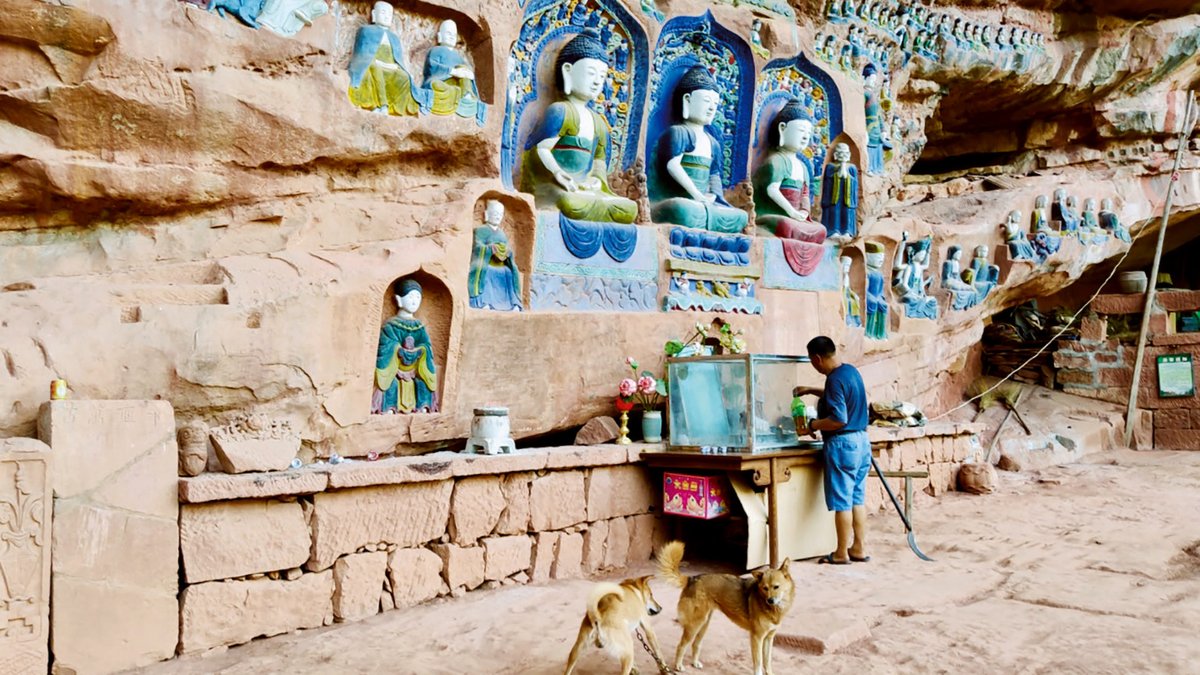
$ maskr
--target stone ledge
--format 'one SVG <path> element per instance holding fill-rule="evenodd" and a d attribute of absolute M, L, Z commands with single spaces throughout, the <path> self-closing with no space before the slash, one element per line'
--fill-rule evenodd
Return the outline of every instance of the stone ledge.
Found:
<path fill-rule="evenodd" d="M 1174 333 L 1172 334 L 1160 335 L 1151 337 L 1151 343 L 1155 346 L 1172 346 L 1195 345 L 1200 344 L 1200 333 Z"/>
<path fill-rule="evenodd" d="M 872 426 L 868 428 L 868 436 L 871 443 L 897 442 L 925 437 L 969 435 L 981 433 L 988 428 L 986 424 L 978 422 L 935 422 L 922 427 L 892 427 Z"/>
<path fill-rule="evenodd" d="M 567 446 L 522 450 L 506 455 L 476 455 L 445 451 L 416 456 L 396 457 L 371 462 L 356 460 L 337 465 L 321 465 L 294 470 L 262 473 L 228 474 L 210 473 L 179 480 L 179 498 L 182 503 L 201 503 L 225 500 L 303 495 L 323 492 L 327 490 L 434 481 L 478 475 L 494 475 L 551 469 L 560 470 L 638 463 L 642 450 L 662 448 L 659 444 L 603 445 L 590 446 Z"/>

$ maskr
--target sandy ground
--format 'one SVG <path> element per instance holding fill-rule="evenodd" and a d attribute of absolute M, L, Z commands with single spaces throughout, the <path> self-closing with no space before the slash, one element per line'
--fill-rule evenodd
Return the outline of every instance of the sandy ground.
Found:
<path fill-rule="evenodd" d="M 1121 451 L 1089 456 L 1083 463 L 1020 474 L 1003 474 L 999 491 L 982 497 L 959 494 L 917 500 L 917 540 L 937 563 L 919 562 L 907 548 L 898 520 L 889 514 L 872 517 L 872 562 L 836 567 L 799 561 L 791 568 L 798 583 L 797 602 L 781 631 L 775 654 L 775 673 L 931 672 L 936 673 L 1198 673 L 1200 663 L 1200 453 L 1139 453 Z M 579 623 L 589 581 L 502 588 L 377 616 L 367 621 L 262 640 L 223 652 L 163 664 L 140 671 L 155 675 L 297 673 L 483 673 L 536 675 L 561 672 Z M 749 673 L 748 638 L 721 616 L 713 621 L 704 652 L 707 673 Z M 672 652 L 680 634 L 673 607 L 679 592 L 659 582 L 655 593 L 666 609 L 654 622 L 665 648 Z M 577 673 L 617 673 L 615 661 L 591 648 Z M 647 654 L 639 651 L 638 664 L 644 674 L 657 671 Z"/>

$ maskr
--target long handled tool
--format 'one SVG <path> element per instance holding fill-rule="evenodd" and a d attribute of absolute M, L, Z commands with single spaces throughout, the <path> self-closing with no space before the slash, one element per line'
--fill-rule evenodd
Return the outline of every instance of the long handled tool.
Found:
<path fill-rule="evenodd" d="M 880 479 L 886 491 L 902 521 L 907 531 L 907 540 L 911 549 L 917 557 L 925 561 L 931 562 L 935 561 L 920 550 L 915 540 L 915 535 L 910 522 L 888 482 L 873 455 L 871 461 L 872 466 Z"/>

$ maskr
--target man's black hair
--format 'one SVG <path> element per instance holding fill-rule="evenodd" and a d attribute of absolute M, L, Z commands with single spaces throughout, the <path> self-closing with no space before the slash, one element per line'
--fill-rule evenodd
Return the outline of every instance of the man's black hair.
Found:
<path fill-rule="evenodd" d="M 836 355 L 836 347 L 834 342 L 827 336 L 818 336 L 807 342 L 807 351 L 809 356 L 818 356 L 824 358 L 830 357 Z"/>

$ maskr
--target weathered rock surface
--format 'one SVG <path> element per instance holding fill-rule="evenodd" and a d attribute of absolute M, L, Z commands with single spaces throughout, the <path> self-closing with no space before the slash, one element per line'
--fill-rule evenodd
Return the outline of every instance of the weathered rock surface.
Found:
<path fill-rule="evenodd" d="M 283 570 L 303 565 L 308 559 L 311 546 L 311 537 L 301 505 L 297 502 L 259 501 L 229 501 L 210 505 L 185 505 L 180 509 L 179 534 L 185 580 L 190 584 L 206 581 L 242 576 L 253 573 Z"/>
<path fill-rule="evenodd" d="M 443 576 L 448 586 L 452 589 L 464 587 L 468 590 L 473 590 L 482 584 L 485 580 L 485 568 L 486 564 L 485 549 L 483 545 L 466 548 L 450 544 L 432 544 L 431 549 L 443 560 Z"/>
<path fill-rule="evenodd" d="M 5 609 L 0 619 L 21 630 L 9 629 L 0 634 L 0 672 L 13 673 L 45 672 L 49 657 L 51 585 L 51 544 L 52 528 L 51 449 L 42 442 L 27 438 L 0 439 L 0 507 L 22 517 L 6 521 L 6 544 L 0 551 L 0 569 L 4 570 L 4 590 L 0 600 Z"/>
<path fill-rule="evenodd" d="M 588 420 L 575 436 L 575 445 L 595 445 L 612 441 L 618 437 L 619 427 L 616 421 L 611 416 L 597 416 Z"/>
<path fill-rule="evenodd" d="M 461 480 L 455 483 L 451 504 L 451 518 L 449 528 L 453 541 L 461 546 L 468 546 L 480 538 L 489 535 L 496 527 L 507 505 L 504 493 L 501 488 L 501 479 L 497 477 L 475 477 Z"/>
<path fill-rule="evenodd" d="M 531 529 L 535 531 L 562 529 L 587 520 L 584 471 L 561 471 L 546 474 L 532 480 L 530 496 Z"/>
<path fill-rule="evenodd" d="M 394 605 L 398 608 L 410 607 L 450 591 L 442 577 L 442 559 L 435 553 L 427 549 L 419 548 L 401 548 L 391 553 L 388 562 L 388 575 L 393 591 Z"/>
<path fill-rule="evenodd" d="M 277 581 L 267 580 L 210 582 L 188 586 L 182 594 L 179 622 L 181 628 L 180 651 L 185 653 L 201 651 L 215 647 L 244 643 L 260 636 L 276 635 L 297 629 L 318 627 L 332 620 L 333 572 L 305 574 L 295 581 Z"/>
<path fill-rule="evenodd" d="M 617 467 L 600 467 L 593 469 L 588 473 L 587 488 L 587 520 L 594 521 L 632 515 L 648 512 L 657 503 L 657 494 L 650 480 L 650 472 L 639 466 L 621 466 Z"/>
<path fill-rule="evenodd" d="M 486 555 L 485 566 L 485 578 L 489 580 L 500 580 L 529 568 L 532 560 L 533 541 L 530 537 L 522 535 L 486 538 L 482 542 Z"/>
<path fill-rule="evenodd" d="M 333 570 L 334 585 L 333 606 L 334 618 L 339 621 L 348 622 L 372 616 L 378 612 L 380 607 L 379 598 L 383 588 L 388 567 L 388 553 L 381 551 L 369 553 L 348 555 L 338 559 Z"/>

